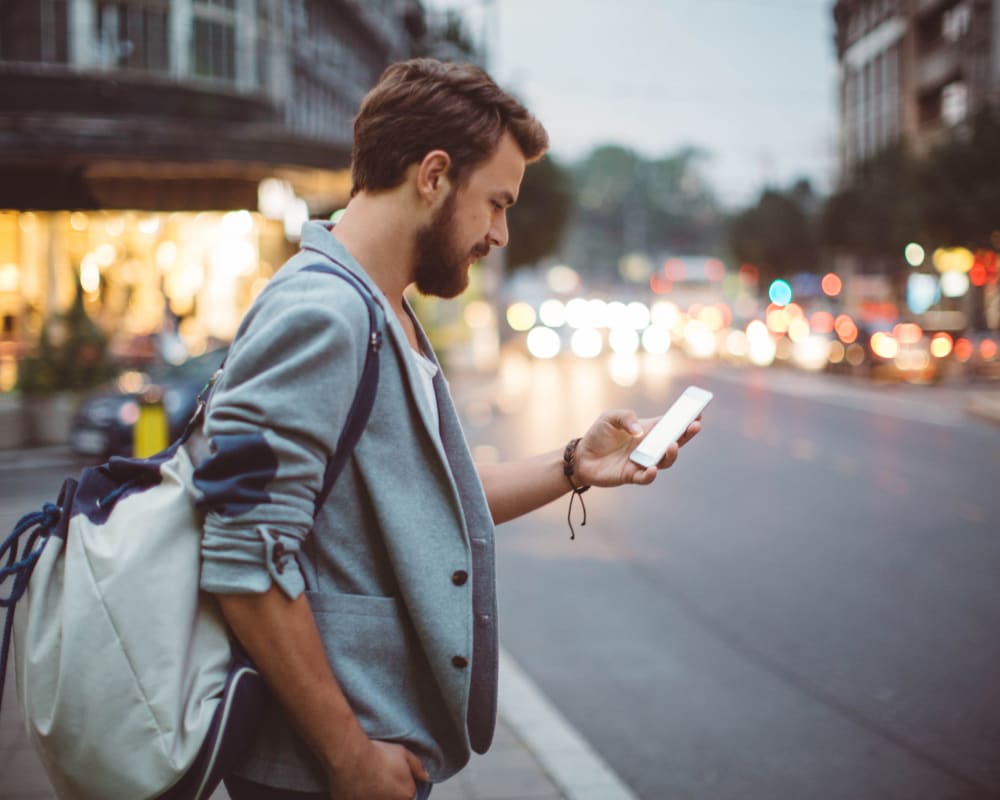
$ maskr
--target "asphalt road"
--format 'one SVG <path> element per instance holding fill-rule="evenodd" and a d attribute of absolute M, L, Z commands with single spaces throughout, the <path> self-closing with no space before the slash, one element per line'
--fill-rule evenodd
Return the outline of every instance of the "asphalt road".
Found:
<path fill-rule="evenodd" d="M 628 406 L 653 415 L 691 382 L 716 392 L 701 433 L 654 485 L 586 493 L 588 522 L 570 542 L 564 501 L 498 529 L 501 636 L 508 651 L 639 796 L 650 800 L 772 798 L 935 800 L 1000 796 L 1000 429 L 964 417 L 956 394 L 930 387 L 874 387 L 797 373 L 693 366 L 677 360 L 650 371 L 608 362 L 527 364 L 515 358 L 494 387 L 461 388 L 471 440 L 480 456 L 512 457 L 559 446 L 582 430 L 600 408 Z"/>
<path fill-rule="evenodd" d="M 529 362 L 507 357 L 497 381 L 452 379 L 471 442 L 479 457 L 512 457 L 560 447 L 605 408 L 628 406 L 655 415 L 690 382 L 716 392 L 702 432 L 653 486 L 587 492 L 588 522 L 570 542 L 564 500 L 498 530 L 498 559 L 502 642 L 519 664 L 639 796 L 650 800 L 809 799 L 824 800 L 1000 798 L 1000 430 L 964 416 L 956 393 L 929 387 L 870 387 L 778 370 L 749 372 L 664 359 L 637 369 L 628 362 Z M 45 454 L 0 475 L 0 528 L 55 492 L 60 476 L 76 468 Z"/>

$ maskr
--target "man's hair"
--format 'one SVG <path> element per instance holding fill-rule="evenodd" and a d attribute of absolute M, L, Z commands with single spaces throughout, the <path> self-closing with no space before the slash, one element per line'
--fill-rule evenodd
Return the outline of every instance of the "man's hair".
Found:
<path fill-rule="evenodd" d="M 400 185 L 409 166 L 422 160 L 428 152 L 438 149 L 447 152 L 451 159 L 450 178 L 460 186 L 475 167 L 489 159 L 505 132 L 511 133 L 527 162 L 536 161 L 548 148 L 548 136 L 540 122 L 515 99 L 496 85 L 487 73 L 477 65 L 441 62 L 427 57 L 394 64 L 387 68 L 376 85 L 365 97 L 354 121 L 354 138 L 352 158 L 352 193 L 390 189 Z"/>

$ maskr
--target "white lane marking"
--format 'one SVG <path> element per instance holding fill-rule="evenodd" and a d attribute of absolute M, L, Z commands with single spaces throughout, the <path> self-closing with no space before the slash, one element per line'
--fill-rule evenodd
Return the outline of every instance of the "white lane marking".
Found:
<path fill-rule="evenodd" d="M 637 800 L 637 798 L 606 763 L 560 713 L 510 656 L 501 647 L 499 678 L 499 712 L 518 738 L 529 748 L 568 800 Z"/>

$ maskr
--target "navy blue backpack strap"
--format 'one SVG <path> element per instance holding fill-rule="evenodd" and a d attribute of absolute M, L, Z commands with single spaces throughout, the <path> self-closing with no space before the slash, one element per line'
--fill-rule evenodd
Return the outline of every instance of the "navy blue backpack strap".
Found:
<path fill-rule="evenodd" d="M 325 469 L 322 489 L 316 499 L 315 510 L 321 508 L 362 434 L 369 418 L 377 392 L 379 377 L 379 353 L 382 342 L 384 326 L 384 311 L 369 287 L 348 268 L 320 251 L 315 251 L 329 259 L 329 263 L 322 262 L 305 267 L 303 271 L 330 274 L 343 279 L 355 289 L 366 304 L 369 318 L 369 331 L 365 361 L 358 387 L 335 450 Z"/>

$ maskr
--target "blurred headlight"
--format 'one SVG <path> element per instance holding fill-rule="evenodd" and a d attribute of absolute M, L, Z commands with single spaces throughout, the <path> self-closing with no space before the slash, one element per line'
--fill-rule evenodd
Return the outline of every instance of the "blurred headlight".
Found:
<path fill-rule="evenodd" d="M 554 358 L 561 350 L 559 335 L 551 329 L 543 327 L 536 327 L 529 332 L 526 341 L 526 345 L 529 352 L 534 358 L 547 359 Z"/>

